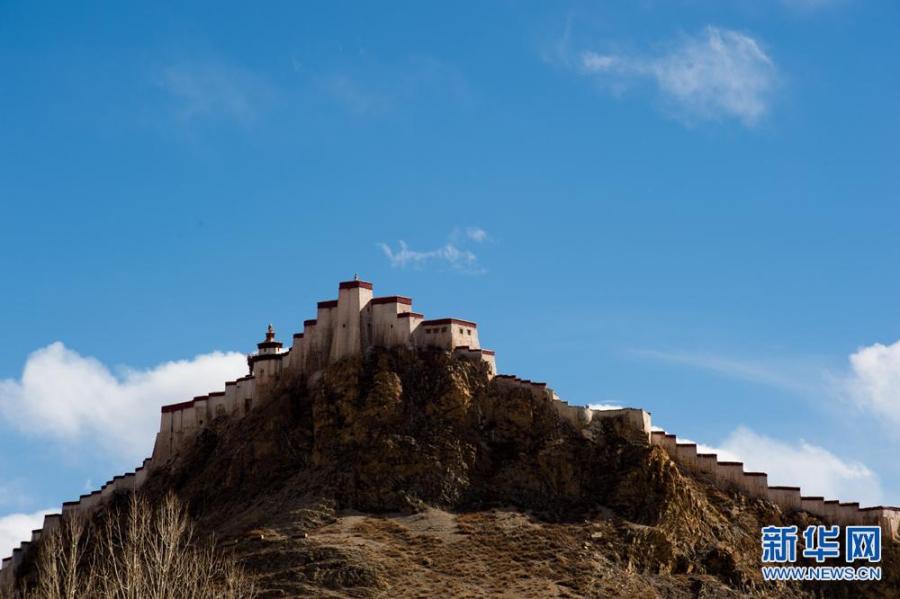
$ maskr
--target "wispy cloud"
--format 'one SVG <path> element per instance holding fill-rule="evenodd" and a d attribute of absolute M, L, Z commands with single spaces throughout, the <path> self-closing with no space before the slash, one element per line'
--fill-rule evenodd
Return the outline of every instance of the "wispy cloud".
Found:
<path fill-rule="evenodd" d="M 824 389 L 828 375 L 826 371 L 800 360 L 772 362 L 726 356 L 720 354 L 674 350 L 668 351 L 641 349 L 629 351 L 630 354 L 640 357 L 674 364 L 678 364 L 709 371 L 728 377 L 799 393 L 813 393 Z"/>
<path fill-rule="evenodd" d="M 555 46 L 550 58 L 597 80 L 617 94 L 626 93 L 636 82 L 651 81 L 676 117 L 687 122 L 735 118 L 747 126 L 754 126 L 769 112 L 777 76 L 776 65 L 760 43 L 748 34 L 708 25 L 699 35 L 683 35 L 678 40 L 668 43 L 664 52 L 644 55 L 635 53 L 584 51 L 572 52 L 569 29 L 560 44 Z"/>
<path fill-rule="evenodd" d="M 466 229 L 466 234 L 469 239 L 479 243 L 486 241 L 488 239 L 488 235 L 486 231 L 478 227 L 470 227 Z"/>
<path fill-rule="evenodd" d="M 488 271 L 480 264 L 478 256 L 471 250 L 463 246 L 466 242 L 481 243 L 490 238 L 485 230 L 478 227 L 469 227 L 464 229 L 456 228 L 450 233 L 450 241 L 437 248 L 428 250 L 412 250 L 405 241 L 400 240 L 396 250 L 383 242 L 376 244 L 394 268 L 402 268 L 424 269 L 433 267 L 449 269 L 458 272 L 469 274 L 483 274 Z"/>
<path fill-rule="evenodd" d="M 473 242 L 477 244 L 483 243 L 489 241 L 490 237 L 486 230 L 480 227 L 474 226 L 470 226 L 468 227 L 458 227 L 454 228 L 449 237 L 450 241 L 454 243 L 464 243 Z"/>
<path fill-rule="evenodd" d="M 347 73 L 334 73 L 321 78 L 319 84 L 321 90 L 354 114 L 361 115 L 382 113 L 388 109 L 392 102 L 391 98 L 380 90 L 367 85 Z"/>
<path fill-rule="evenodd" d="M 131 462 L 145 457 L 149 451 L 159 423 L 159 409 L 161 405 L 183 401 L 197 395 L 221 388 L 226 380 L 237 378 L 246 372 L 246 359 L 243 354 L 215 352 L 198 356 L 190 360 L 167 362 L 146 370 L 123 368 L 116 374 L 98 360 L 80 355 L 57 341 L 29 355 L 20 379 L 0 379 L 0 415 L 8 424 L 26 434 L 48 438 L 64 444 L 78 442 L 80 447 L 114 453 Z"/>
<path fill-rule="evenodd" d="M 474 97 L 466 79 L 460 70 L 451 64 L 426 56 L 417 56 L 398 63 L 386 63 L 378 61 L 369 53 L 359 48 L 359 52 L 343 54 L 332 68 L 316 68 L 294 58 L 293 64 L 295 73 L 320 93 L 352 113 L 361 116 L 378 115 L 412 103 L 425 96 L 436 102 L 448 101 L 452 104 L 464 106 L 471 104 Z"/>
<path fill-rule="evenodd" d="M 743 426 L 737 428 L 716 446 L 698 445 L 698 452 L 716 453 L 721 461 L 743 461 L 745 471 L 760 471 L 768 473 L 769 485 L 800 486 L 804 495 L 819 495 L 834 499 L 859 501 L 864 504 L 877 505 L 885 499 L 879 477 L 863 463 L 839 457 L 826 449 L 803 440 L 788 442 L 765 436 Z"/>
<path fill-rule="evenodd" d="M 392 267 L 399 268 L 405 268 L 409 267 L 420 269 L 435 265 L 442 265 L 447 266 L 454 270 L 474 274 L 480 274 L 486 271 L 479 265 L 477 256 L 471 251 L 461 249 L 450 243 L 436 249 L 421 251 L 410 249 L 406 243 L 400 240 L 396 251 L 384 243 L 377 244 L 389 261 Z"/>
<path fill-rule="evenodd" d="M 180 62 L 162 67 L 156 77 L 157 83 L 171 98 L 176 116 L 185 123 L 203 120 L 232 120 L 244 125 L 252 124 L 271 103 L 275 94 L 273 88 L 259 76 L 245 68 L 220 62 Z"/>
<path fill-rule="evenodd" d="M 4 558 L 10 556 L 12 552 L 22 541 L 30 540 L 32 531 L 42 527 L 44 515 L 55 512 L 52 510 L 43 510 L 37 512 L 28 514 L 24 513 L 16 513 L 3 516 L 0 516 L 0 557 Z"/>

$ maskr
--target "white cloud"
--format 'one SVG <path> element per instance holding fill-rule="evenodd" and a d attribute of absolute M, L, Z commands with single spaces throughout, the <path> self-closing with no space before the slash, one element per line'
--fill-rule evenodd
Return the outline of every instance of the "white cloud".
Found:
<path fill-rule="evenodd" d="M 32 531 L 42 527 L 44 515 L 55 512 L 51 510 L 43 510 L 31 514 L 19 513 L 10 514 L 5 516 L 0 516 L 0 558 L 9 557 L 14 549 L 23 541 L 30 540 Z"/>
<path fill-rule="evenodd" d="M 243 68 L 218 62 L 195 63 L 183 62 L 162 68 L 157 79 L 158 85 L 174 98 L 177 116 L 187 122 L 199 119 L 231 119 L 246 125 L 253 122 L 259 114 L 271 101 L 274 95 L 270 86 L 252 72 Z"/>
<path fill-rule="evenodd" d="M 884 497 L 878 476 L 861 462 L 842 459 L 825 449 L 802 440 L 795 442 L 786 442 L 761 435 L 745 427 L 738 427 L 717 448 L 698 444 L 698 453 L 717 453 L 719 461 L 743 461 L 745 471 L 759 471 L 768 473 L 769 485 L 799 486 L 804 496 L 823 496 L 827 499 L 839 499 L 843 501 L 857 501 L 865 505 L 879 505 Z"/>
<path fill-rule="evenodd" d="M 596 76 L 616 90 L 622 90 L 632 81 L 647 79 L 654 81 L 659 91 L 674 107 L 677 115 L 687 120 L 705 119 L 716 120 L 725 117 L 734 117 L 749 126 L 756 124 L 769 110 L 776 77 L 776 68 L 771 58 L 757 41 L 744 33 L 710 26 L 697 36 L 684 36 L 665 53 L 654 56 L 642 56 L 586 51 L 580 54 L 577 66 L 583 73 Z"/>
<path fill-rule="evenodd" d="M 836 379 L 837 384 L 842 388 L 843 394 L 859 407 L 882 420 L 894 430 L 900 425 L 900 340 L 891 345 L 885 345 L 878 343 L 859 349 L 849 357 L 851 373 L 842 379 Z"/>
<path fill-rule="evenodd" d="M 450 241 L 440 247 L 430 250 L 412 250 L 405 241 L 399 240 L 397 250 L 391 248 L 388 244 L 381 242 L 376 245 L 388 259 L 394 268 L 406 268 L 423 269 L 436 266 L 442 266 L 458 272 L 469 274 L 483 274 L 487 271 L 482 267 L 476 254 L 462 245 L 468 241 L 479 243 L 483 242 L 489 238 L 488 233 L 483 229 L 476 227 L 469 227 L 463 231 L 457 228 L 450 233 Z"/>
<path fill-rule="evenodd" d="M 246 373 L 246 359 L 243 354 L 214 352 L 186 360 L 167 362 L 146 370 L 123 368 L 116 374 L 96 359 L 83 356 L 67 348 L 59 341 L 31 353 L 26 363 L 20 380 L 0 379 L 0 415 L 12 426 L 27 434 L 42 436 L 69 443 L 78 442 L 82 448 L 90 447 L 114 452 L 131 460 L 139 460 L 148 455 L 158 428 L 160 405 L 190 400 L 194 396 L 222 389 L 226 380 L 235 379 Z"/>

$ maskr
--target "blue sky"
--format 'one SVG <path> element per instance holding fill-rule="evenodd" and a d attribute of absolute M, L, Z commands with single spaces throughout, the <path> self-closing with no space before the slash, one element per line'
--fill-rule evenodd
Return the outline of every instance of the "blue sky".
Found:
<path fill-rule="evenodd" d="M 900 330 L 900 196 L 900 38 L 900 7 L 890 2 L 827 0 L 594 2 L 398 3 L 271 3 L 250 9 L 238 3 L 129 5 L 4 2 L 0 5 L 0 273 L 0 541 L 27 516 L 75 497 L 136 464 L 151 449 L 158 405 L 216 388 L 241 362 L 271 320 L 285 339 L 355 271 L 375 283 L 377 293 L 412 295 L 420 312 L 478 320 L 483 345 L 497 349 L 500 371 L 547 381 L 569 402 L 644 407 L 663 428 L 740 457 L 787 483 L 869 503 L 900 504 Z"/>

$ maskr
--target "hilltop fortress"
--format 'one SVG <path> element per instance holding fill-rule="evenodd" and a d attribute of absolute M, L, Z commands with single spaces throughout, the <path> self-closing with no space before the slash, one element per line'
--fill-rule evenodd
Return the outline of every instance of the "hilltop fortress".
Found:
<path fill-rule="evenodd" d="M 241 415 L 252 409 L 263 388 L 279 378 L 282 372 L 290 370 L 297 374 L 305 374 L 313 380 L 323 368 L 348 356 L 364 353 L 368 348 L 402 346 L 415 348 L 432 347 L 442 349 L 487 362 L 492 376 L 496 371 L 494 351 L 480 348 L 476 323 L 455 318 L 426 320 L 422 313 L 412 312 L 412 298 L 400 296 L 373 297 L 373 284 L 358 279 L 339 283 L 338 299 L 318 302 L 316 318 L 303 321 L 303 331 L 293 335 L 291 347 L 285 351 L 270 324 L 263 341 L 257 344 L 258 352 L 248 356 L 249 374 L 239 380 L 226 382 L 224 390 L 197 397 L 190 401 L 163 407 L 160 427 L 152 457 L 152 463 L 160 464 L 207 422 L 220 415 Z"/>
<path fill-rule="evenodd" d="M 676 437 L 651 426 L 650 413 L 640 409 L 595 410 L 562 402 L 546 384 L 497 373 L 494 351 L 481 348 L 476 323 L 455 318 L 425 319 L 424 315 L 412 311 L 412 299 L 401 296 L 373 297 L 373 284 L 356 279 L 339 283 L 338 298 L 319 302 L 315 319 L 303 321 L 303 330 L 293 335 L 290 347 L 286 351 L 270 325 L 256 352 L 248 356 L 248 375 L 224 384 L 224 389 L 180 403 L 163 406 L 152 456 L 133 472 L 115 477 L 98 490 L 62 505 L 61 513 L 46 516 L 42 527 L 3 560 L 0 572 L 0 595 L 13 582 L 16 570 L 31 546 L 43 533 L 57 528 L 63 519 L 73 514 L 89 515 L 110 501 L 117 493 L 132 493 L 143 485 L 151 471 L 166 464 L 206 426 L 217 417 L 238 419 L 250 412 L 266 394 L 266 390 L 285 373 L 302 374 L 312 383 L 325 367 L 349 356 L 359 355 L 374 347 L 435 348 L 474 360 L 484 361 L 494 384 L 522 389 L 551 404 L 562 419 L 588 438 L 603 434 L 603 420 L 617 419 L 623 422 L 636 442 L 661 446 L 680 467 L 724 489 L 772 502 L 786 512 L 805 511 L 833 524 L 879 524 L 885 539 L 900 540 L 900 508 L 883 506 L 860 508 L 859 504 L 802 495 L 799 487 L 769 486 L 766 473 L 745 471 L 741 462 L 718 461 L 716 454 L 698 453 L 694 443 L 679 443 Z"/>

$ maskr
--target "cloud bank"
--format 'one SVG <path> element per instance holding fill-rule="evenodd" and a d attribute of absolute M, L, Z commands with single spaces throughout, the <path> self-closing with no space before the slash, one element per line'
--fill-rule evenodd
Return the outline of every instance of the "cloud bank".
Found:
<path fill-rule="evenodd" d="M 241 377 L 246 371 L 246 359 L 243 354 L 214 352 L 186 360 L 167 362 L 146 370 L 122 368 L 116 373 L 96 359 L 83 356 L 57 342 L 33 352 L 28 358 L 19 380 L 9 379 L 0 380 L 0 416 L 11 427 L 28 434 L 116 453 L 136 462 L 148 455 L 158 428 L 160 405 L 182 401 L 224 387 L 224 381 Z"/>
<path fill-rule="evenodd" d="M 731 30 L 710 26 L 697 36 L 684 35 L 665 52 L 655 55 L 643 55 L 586 51 L 580 53 L 573 65 L 583 74 L 595 77 L 615 91 L 624 92 L 635 82 L 648 81 L 654 83 L 661 96 L 671 105 L 676 115 L 687 121 L 735 118 L 749 127 L 756 124 L 769 112 L 777 74 L 774 62 L 758 41 L 746 34 Z"/>
<path fill-rule="evenodd" d="M 177 116 L 184 122 L 203 120 L 226 120 L 235 121 L 243 125 L 249 125 L 271 104 L 275 94 L 269 85 L 249 70 L 220 62 L 180 62 L 163 67 L 157 75 L 157 85 L 171 97 Z"/>
<path fill-rule="evenodd" d="M 698 444 L 698 453 L 717 453 L 719 461 L 743 461 L 745 471 L 760 471 L 768 473 L 768 481 L 770 485 L 800 486 L 804 496 L 823 496 L 827 499 L 834 499 L 859 501 L 863 505 L 878 505 L 885 499 L 878 476 L 861 462 L 843 459 L 825 449 L 802 440 L 792 443 L 771 438 L 755 432 L 745 427 L 738 427 L 717 448 Z"/>

